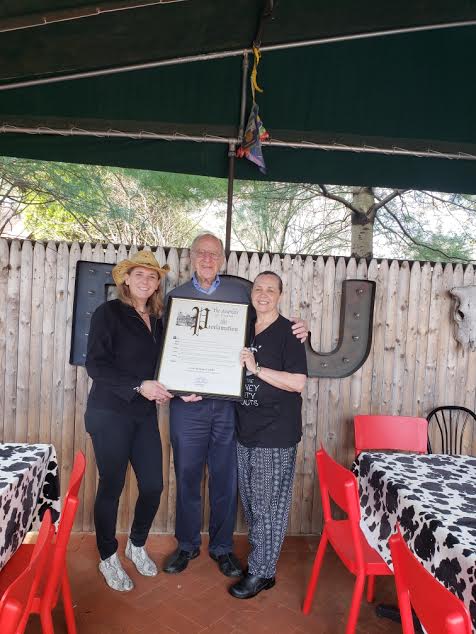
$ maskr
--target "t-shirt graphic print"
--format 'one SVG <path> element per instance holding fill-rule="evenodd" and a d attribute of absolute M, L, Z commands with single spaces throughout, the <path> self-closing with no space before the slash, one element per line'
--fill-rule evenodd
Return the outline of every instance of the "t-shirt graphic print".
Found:
<path fill-rule="evenodd" d="M 253 374 L 246 373 L 243 400 L 237 404 L 237 439 L 243 445 L 249 447 L 266 447 L 283 448 L 292 446 L 298 443 L 302 435 L 301 414 L 302 400 L 299 393 L 286 391 L 272 386 Z M 255 358 L 260 366 L 292 373 L 307 374 L 306 356 L 304 346 L 291 331 L 292 323 L 281 315 L 273 323 L 255 337 L 252 345 Z"/>

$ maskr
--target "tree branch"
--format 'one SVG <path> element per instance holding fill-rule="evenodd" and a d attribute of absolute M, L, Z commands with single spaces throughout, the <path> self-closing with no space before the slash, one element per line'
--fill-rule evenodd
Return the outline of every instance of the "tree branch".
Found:
<path fill-rule="evenodd" d="M 325 185 L 318 184 L 318 188 L 319 188 L 323 196 L 331 200 L 338 202 L 344 206 L 349 209 L 354 213 L 358 215 L 365 215 L 356 207 L 350 202 L 344 198 L 340 196 L 329 191 Z"/>
<path fill-rule="evenodd" d="M 386 207 L 386 212 L 393 218 L 400 228 L 402 232 L 411 242 L 417 246 L 426 248 L 434 252 L 439 254 L 448 259 L 452 259 L 450 255 L 437 248 L 425 243 L 419 241 L 409 234 L 396 215 L 387 208 Z M 472 262 L 473 260 L 459 256 L 457 259 L 462 260 L 466 262 Z"/>
<path fill-rule="evenodd" d="M 372 210 L 373 212 L 377 212 L 381 207 L 386 206 L 388 202 L 389 202 L 398 196 L 400 196 L 408 190 L 400 190 L 396 189 L 398 190 L 394 190 L 384 198 L 380 200 L 379 201 L 379 202 L 373 205 Z"/>

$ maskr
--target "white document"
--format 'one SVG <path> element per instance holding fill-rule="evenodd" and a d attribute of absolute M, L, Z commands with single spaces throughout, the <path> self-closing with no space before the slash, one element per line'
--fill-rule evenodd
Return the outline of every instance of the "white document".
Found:
<path fill-rule="evenodd" d="M 183 298 L 171 298 L 158 374 L 158 379 L 170 392 L 188 394 L 192 393 L 224 398 L 239 399 L 242 394 L 244 372 L 239 362 L 239 354 L 246 341 L 248 314 L 248 304 Z"/>

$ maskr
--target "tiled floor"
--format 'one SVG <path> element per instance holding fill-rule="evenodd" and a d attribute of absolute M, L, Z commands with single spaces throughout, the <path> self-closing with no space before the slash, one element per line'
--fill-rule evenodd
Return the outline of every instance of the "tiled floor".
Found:
<path fill-rule="evenodd" d="M 127 559 L 125 565 L 137 586 L 132 592 L 124 594 L 114 592 L 107 587 L 97 569 L 98 561 L 93 534 L 72 534 L 68 562 L 75 606 L 78 634 L 263 634 L 267 633 L 286 634 L 303 632 L 311 634 L 338 634 L 344 631 L 352 589 L 353 578 L 340 563 L 330 549 L 326 558 L 311 614 L 305 617 L 300 610 L 317 542 L 316 538 L 287 538 L 279 562 L 276 586 L 251 600 L 241 601 L 232 598 L 226 591 L 231 582 L 220 574 L 215 563 L 208 556 L 205 543 L 199 558 L 192 561 L 186 571 L 178 575 L 159 574 L 156 578 L 141 578 Z M 373 605 L 369 605 L 363 599 L 357 634 L 396 634 L 401 631 L 400 626 L 376 617 Z M 161 565 L 166 555 L 176 547 L 172 536 L 151 536 L 148 543 L 150 553 Z M 395 598 L 392 578 L 377 579 L 377 600 L 394 603 Z M 247 541 L 245 536 L 236 536 L 236 553 L 246 563 Z M 60 605 L 55 614 L 55 634 L 67 634 Z M 39 634 L 41 629 L 35 616 L 30 621 L 25 634 Z M 121 553 L 126 540 L 121 539 Z"/>

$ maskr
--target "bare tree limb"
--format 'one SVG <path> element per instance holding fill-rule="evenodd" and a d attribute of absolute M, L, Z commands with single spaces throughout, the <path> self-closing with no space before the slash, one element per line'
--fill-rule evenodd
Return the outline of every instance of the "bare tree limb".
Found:
<path fill-rule="evenodd" d="M 334 201 L 338 202 L 343 205 L 354 213 L 360 216 L 365 215 L 356 207 L 349 201 L 344 198 L 329 191 L 325 185 L 319 184 L 318 187 L 321 191 L 323 196 Z"/>
<path fill-rule="evenodd" d="M 396 189 L 398 190 L 394 190 L 384 198 L 382 199 L 377 203 L 372 206 L 372 210 L 373 212 L 377 212 L 380 208 L 387 205 L 390 201 L 406 192 L 408 190 L 400 190 Z"/>
<path fill-rule="evenodd" d="M 446 258 L 451 259 L 450 255 L 439 249 L 430 245 L 419 241 L 409 234 L 396 215 L 387 208 L 386 212 L 393 218 L 400 228 L 402 232 L 411 242 L 417 246 L 423 247 L 441 255 Z M 473 260 L 459 256 L 457 259 L 466 261 L 467 262 L 472 262 Z"/>

